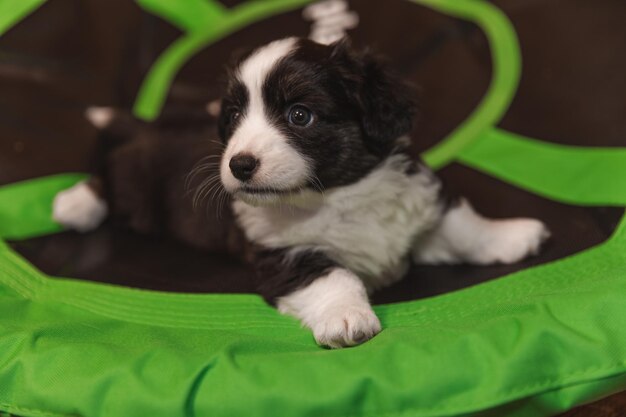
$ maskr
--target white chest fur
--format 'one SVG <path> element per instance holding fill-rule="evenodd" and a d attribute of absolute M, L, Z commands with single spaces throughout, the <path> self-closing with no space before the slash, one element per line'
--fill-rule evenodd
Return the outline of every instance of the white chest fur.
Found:
<path fill-rule="evenodd" d="M 251 241 L 272 248 L 293 247 L 294 251 L 312 249 L 322 250 L 331 258 L 360 276 L 369 288 L 377 288 L 401 277 L 405 271 L 409 251 L 416 237 L 435 226 L 442 216 L 441 207 L 438 203 L 440 183 L 428 173 L 405 174 L 409 162 L 405 156 L 397 155 L 390 158 L 379 167 L 357 183 L 327 191 L 322 202 L 314 208 L 305 208 L 290 206 L 254 207 L 236 199 L 233 206 L 240 224 Z"/>

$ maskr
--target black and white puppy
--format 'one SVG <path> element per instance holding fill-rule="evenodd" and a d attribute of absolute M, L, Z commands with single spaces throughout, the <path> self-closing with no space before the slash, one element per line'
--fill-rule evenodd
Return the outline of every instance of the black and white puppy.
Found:
<path fill-rule="evenodd" d="M 410 89 L 371 54 L 354 52 L 343 42 L 325 46 L 305 39 L 287 38 L 256 49 L 232 71 L 219 120 L 219 134 L 224 144 L 219 165 L 221 184 L 230 196 L 234 222 L 245 236 L 258 277 L 258 291 L 282 312 L 294 316 L 312 330 L 317 343 L 331 347 L 351 346 L 369 339 L 382 330 L 368 300 L 368 293 L 402 278 L 411 260 L 420 263 L 512 263 L 537 252 L 549 233 L 544 225 L 535 219 L 489 220 L 476 213 L 465 199 L 447 199 L 436 175 L 410 157 L 407 150 L 415 105 Z M 88 185 L 81 184 L 60 194 L 55 201 L 54 219 L 69 227 L 85 231 L 94 227 L 110 212 L 116 213 L 115 191 L 107 197 L 97 196 Z M 107 188 L 116 190 L 114 175 L 109 175 Z M 184 194 L 169 210 L 184 204 Z M 210 237 L 212 230 L 203 230 Z"/>

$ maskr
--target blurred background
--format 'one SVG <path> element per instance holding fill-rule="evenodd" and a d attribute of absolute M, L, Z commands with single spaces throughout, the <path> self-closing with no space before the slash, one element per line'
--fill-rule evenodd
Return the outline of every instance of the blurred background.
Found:
<path fill-rule="evenodd" d="M 83 117 L 86 106 L 103 105 L 132 110 L 143 83 L 157 60 L 194 28 L 173 8 L 167 12 L 150 1 L 110 0 L 50 0 L 32 2 L 35 7 L 18 19 L 0 36 L 0 185 L 59 173 L 88 171 L 94 155 L 98 133 Z M 225 66 L 237 52 L 286 36 L 309 36 L 326 41 L 346 33 L 356 47 L 370 47 L 388 57 L 395 68 L 420 87 L 421 114 L 413 133 L 413 150 L 416 156 L 442 140 L 475 109 L 490 84 L 492 66 L 488 39 L 474 23 L 452 18 L 406 0 L 364 1 L 333 1 L 293 7 L 247 24 L 210 45 L 202 47 L 176 73 L 167 92 L 164 108 L 203 109 L 220 97 Z M 505 13 L 517 31 L 522 55 L 522 72 L 519 90 L 498 127 L 518 134 L 558 144 L 595 147 L 626 147 L 626 2 L 619 0 L 499 0 L 491 2 Z M 193 292 L 253 292 L 249 269 L 233 260 L 213 257 L 163 238 L 142 236 L 107 225 L 88 235 L 66 233 L 11 242 L 13 247 L 48 274 L 161 290 Z M 574 207 L 540 197 L 454 162 L 439 171 L 448 184 L 471 199 L 480 212 L 493 217 L 531 216 L 543 219 L 555 236 L 541 255 L 514 266 L 468 267 L 414 267 L 407 279 L 375 295 L 374 302 L 383 303 L 421 298 L 459 289 L 527 267 L 568 256 L 607 240 L 624 212 L 620 207 Z M 570 412 L 568 416 L 619 416 L 626 410 L 626 400 L 619 396 Z M 228 14 L 244 2 L 232 0 L 212 1 Z"/>

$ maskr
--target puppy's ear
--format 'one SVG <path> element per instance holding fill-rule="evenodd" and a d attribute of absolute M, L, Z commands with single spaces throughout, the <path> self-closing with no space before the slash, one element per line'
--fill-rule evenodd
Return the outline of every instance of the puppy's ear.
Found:
<path fill-rule="evenodd" d="M 365 134 L 376 144 L 382 146 L 388 145 L 399 137 L 410 132 L 417 109 L 416 95 L 414 88 L 406 83 L 383 62 L 371 54 L 367 54 L 362 58 L 363 62 L 365 75 L 361 90 L 362 104 L 364 110 L 362 123 Z"/>
<path fill-rule="evenodd" d="M 363 131 L 371 147 L 380 151 L 390 150 L 397 138 L 410 132 L 417 109 L 416 93 L 415 88 L 401 79 L 387 64 L 383 59 L 369 52 L 357 53 L 350 50 L 349 44 L 344 40 L 332 45 L 333 50 L 332 55 L 348 73 L 343 74 L 347 82 L 348 93 L 357 106 L 361 114 L 361 122 Z"/>

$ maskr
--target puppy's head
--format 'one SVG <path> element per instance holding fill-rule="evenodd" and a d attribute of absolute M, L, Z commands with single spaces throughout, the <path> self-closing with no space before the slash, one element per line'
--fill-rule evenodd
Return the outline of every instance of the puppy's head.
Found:
<path fill-rule="evenodd" d="M 256 50 L 239 64 L 232 73 L 226 95 L 223 99 L 218 132 L 226 145 L 220 168 L 222 182 L 227 191 L 250 204 L 271 204 L 317 193 L 323 189 L 354 183 L 364 176 L 393 151 L 398 138 L 410 131 L 415 108 L 411 89 L 394 76 L 382 63 L 371 55 L 353 52 L 345 42 L 323 45 L 308 40 L 289 38 L 273 42 Z"/>

